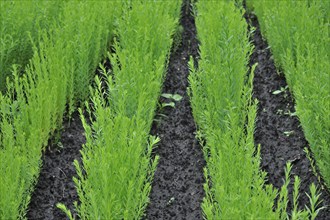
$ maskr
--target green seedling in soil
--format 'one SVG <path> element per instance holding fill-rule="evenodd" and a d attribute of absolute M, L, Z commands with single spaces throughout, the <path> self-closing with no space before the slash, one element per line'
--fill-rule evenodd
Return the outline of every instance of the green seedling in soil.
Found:
<path fill-rule="evenodd" d="M 301 211 L 303 210 L 298 210 L 298 206 L 299 190 L 301 181 L 300 180 L 298 176 L 294 176 L 294 181 L 293 198 L 293 208 L 291 214 L 291 219 L 294 220 L 303 219 L 307 219 L 308 215 L 308 211 L 307 210 Z"/>
<path fill-rule="evenodd" d="M 321 185 L 322 190 L 324 190 L 328 187 L 327 186 L 325 182 L 323 182 L 323 185 L 321 179 L 322 179 L 319 173 L 318 171 L 317 173 L 317 168 L 315 164 L 315 159 L 313 159 L 311 153 L 306 146 L 304 149 L 304 151 L 311 164 L 312 170 L 315 176 L 317 177 L 318 181 Z"/>
<path fill-rule="evenodd" d="M 294 134 L 296 132 L 292 131 L 284 131 L 283 134 L 288 137 Z"/>
<path fill-rule="evenodd" d="M 320 177 L 317 172 L 315 164 L 315 162 L 312 158 L 311 154 L 307 147 L 304 148 L 304 152 L 305 152 L 307 157 L 309 160 L 311 164 L 311 165 L 314 175 L 318 177 L 319 183 L 320 181 Z"/>
<path fill-rule="evenodd" d="M 175 106 L 175 102 L 177 102 L 181 100 L 182 100 L 183 97 L 181 95 L 177 94 L 172 94 L 165 93 L 161 94 L 162 97 L 176 101 L 174 102 L 165 102 L 161 103 L 161 109 L 166 107 L 170 107 L 174 108 Z"/>
<path fill-rule="evenodd" d="M 280 191 L 277 203 L 277 211 L 279 215 L 279 219 L 288 219 L 288 214 L 286 210 L 287 210 L 288 202 L 289 201 L 288 194 L 288 188 L 290 181 L 290 175 L 292 167 L 291 163 L 287 163 L 286 165 L 285 172 L 285 178 L 284 183 L 281 188 Z"/>
<path fill-rule="evenodd" d="M 310 204 L 310 207 L 307 207 L 306 205 L 306 209 L 308 212 L 309 216 L 311 220 L 314 220 L 317 216 L 320 211 L 327 208 L 326 206 L 321 206 L 322 200 L 320 200 L 321 193 L 319 193 L 318 194 L 317 189 L 313 183 L 310 187 L 310 195 L 306 193 L 307 197 L 308 196 Z"/>
<path fill-rule="evenodd" d="M 285 94 L 283 95 L 285 99 L 286 97 L 287 99 L 288 94 L 287 96 L 287 92 L 288 86 L 284 86 L 286 87 L 281 87 L 280 90 L 276 90 L 272 92 L 273 95 L 277 95 L 283 93 Z"/>
<path fill-rule="evenodd" d="M 276 114 L 280 115 L 284 115 L 283 114 L 284 111 L 282 109 L 278 109 L 276 112 Z"/>
<path fill-rule="evenodd" d="M 292 112 L 289 110 L 290 111 L 284 112 L 284 115 L 289 115 L 287 116 L 293 117 L 297 116 L 296 112 Z"/>
<path fill-rule="evenodd" d="M 296 112 L 291 112 L 290 110 L 286 111 L 282 110 L 283 109 L 278 109 L 276 112 L 276 114 L 281 115 L 286 115 L 292 117 L 293 117 L 297 116 Z"/>
<path fill-rule="evenodd" d="M 71 212 L 65 205 L 61 203 L 57 203 L 56 206 L 58 208 L 65 213 L 70 220 L 74 220 L 74 219 Z"/>
<path fill-rule="evenodd" d="M 292 209 L 291 213 L 287 213 L 287 208 L 289 200 L 288 199 L 288 187 L 290 183 L 290 175 L 292 168 L 292 164 L 288 162 L 285 169 L 285 178 L 284 183 L 280 190 L 277 206 L 276 212 L 279 212 L 279 219 L 284 219 L 282 220 L 289 219 L 315 219 L 320 210 L 324 209 L 326 207 L 319 207 L 322 201 L 319 199 L 320 195 L 317 190 L 314 184 L 311 184 L 310 189 L 310 195 L 305 192 L 308 197 L 310 201 L 310 208 L 306 205 L 305 209 L 301 210 L 298 209 L 298 201 L 299 195 L 300 179 L 298 176 L 294 176 L 293 199 Z"/>

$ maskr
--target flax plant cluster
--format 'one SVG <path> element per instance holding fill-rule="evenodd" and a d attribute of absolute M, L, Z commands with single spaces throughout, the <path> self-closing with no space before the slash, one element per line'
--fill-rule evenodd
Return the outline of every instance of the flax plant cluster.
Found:
<path fill-rule="evenodd" d="M 63 9 L 63 4 L 59 1 L 40 1 L 36 0 L 22 1 L 8 1 L 0 0 L 0 19 L 1 23 L 0 28 L 0 91 L 4 92 L 6 85 L 6 77 L 11 75 L 12 67 L 13 63 L 19 66 L 18 70 L 20 71 L 24 70 L 24 67 L 28 64 L 29 60 L 33 55 L 33 46 L 30 38 L 37 40 L 39 33 L 45 30 L 49 30 L 50 26 L 57 20 Z"/>
<path fill-rule="evenodd" d="M 262 31 L 268 41 L 274 56 L 274 60 L 278 67 L 282 69 L 285 75 L 290 89 L 294 96 L 296 104 L 296 113 L 301 123 L 305 135 L 309 143 L 317 165 L 329 188 L 330 185 L 330 89 L 330 46 L 329 29 L 330 17 L 329 13 L 330 1 L 305 0 L 301 1 L 290 0 L 280 1 L 259 1 L 251 0 L 248 5 L 258 16 Z"/>
<path fill-rule="evenodd" d="M 81 114 L 87 140 L 81 152 L 82 156 L 82 165 L 75 161 L 78 177 L 74 179 L 78 192 L 80 204 L 75 204 L 80 219 L 139 219 L 144 215 L 146 207 L 149 201 L 149 193 L 151 189 L 151 183 L 158 159 L 157 155 L 153 161 L 151 157 L 152 150 L 159 139 L 149 135 L 168 61 L 168 57 L 172 43 L 172 37 L 176 29 L 180 11 L 180 1 L 132 1 L 128 10 L 124 11 L 117 21 L 116 38 L 114 42 L 114 53 L 109 55 L 113 69 L 107 73 L 103 67 L 103 77 L 106 83 L 106 87 L 97 76 L 95 80 L 98 89 L 92 89 L 92 108 L 86 103 L 91 123 L 87 123 L 87 119 Z M 58 205 L 72 218 L 72 214 L 62 205 Z"/>
<path fill-rule="evenodd" d="M 291 164 L 287 165 L 285 182 L 280 192 L 271 185 L 265 184 L 266 173 L 260 170 L 260 146 L 255 150 L 253 135 L 256 112 L 257 100 L 252 100 L 252 85 L 254 66 L 250 71 L 247 67 L 252 48 L 247 31 L 247 24 L 243 17 L 244 10 L 230 1 L 221 1 L 216 4 L 212 1 L 197 1 L 195 11 L 197 31 L 200 42 L 200 59 L 196 70 L 191 60 L 190 65 L 191 73 L 189 78 L 190 84 L 190 92 L 193 114 L 199 129 L 198 136 L 201 140 L 207 165 L 204 171 L 206 180 L 204 187 L 206 196 L 203 201 L 202 207 L 205 218 L 218 220 L 223 219 L 306 219 L 313 218 L 319 210 L 312 208 L 300 211 L 297 204 L 300 181 L 298 177 L 295 177 L 294 187 L 293 210 L 290 214 L 286 212 L 288 203 L 288 186 L 290 182 L 290 176 Z M 311 185 L 311 208 L 319 204 L 315 186 Z M 274 202 L 277 194 L 279 198 L 275 209 Z"/>
<path fill-rule="evenodd" d="M 29 61 L 29 56 L 22 58 L 22 63 L 28 63 L 23 72 L 16 66 L 13 67 L 12 78 L 7 78 L 7 92 L 0 95 L 0 186 L 0 219 L 12 219 L 23 218 L 26 213 L 26 209 L 30 199 L 30 194 L 38 177 L 41 164 L 42 149 L 47 145 L 48 139 L 53 135 L 55 130 L 61 128 L 64 113 L 69 116 L 80 102 L 88 99 L 88 87 L 100 59 L 105 52 L 112 33 L 115 18 L 120 14 L 120 10 L 114 10 L 115 2 L 111 1 L 94 2 L 90 1 L 66 1 L 55 7 L 62 8 L 62 11 L 58 11 L 58 20 L 39 32 L 36 37 L 32 37 L 30 44 L 27 40 L 26 45 L 32 44 L 31 49 L 33 56 Z M 15 16 L 25 24 L 22 20 L 26 19 L 26 26 L 30 22 L 39 22 L 23 16 L 27 14 L 10 13 L 10 11 L 20 11 L 28 2 L 10 1 L 11 6 L 6 7 L 6 14 L 0 16 Z M 17 32 L 15 41 L 19 41 L 19 37 L 25 39 L 25 35 L 18 36 Z M 56 3 L 48 2 L 50 9 Z M 5 76 L 7 72 L 1 72 L 1 76 Z M 45 0 L 40 7 L 46 4 Z M 0 21 L 5 24 L 7 20 Z M 42 9 L 36 8 L 36 12 Z M 9 52 L 7 56 L 13 56 Z M 1 1 L 2 6 L 6 4 Z M 47 11 L 48 7 L 43 8 Z"/>

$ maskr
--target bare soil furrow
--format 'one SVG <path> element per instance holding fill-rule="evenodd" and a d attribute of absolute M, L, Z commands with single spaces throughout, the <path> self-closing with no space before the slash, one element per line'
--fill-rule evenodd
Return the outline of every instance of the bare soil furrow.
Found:
<path fill-rule="evenodd" d="M 192 114 L 189 98 L 187 94 L 188 80 L 187 78 L 189 74 L 188 64 L 189 56 L 197 57 L 198 51 L 198 45 L 196 37 L 196 29 L 194 19 L 191 13 L 190 1 L 184 1 L 182 8 L 182 13 L 180 23 L 183 28 L 182 37 L 182 41 L 175 50 L 172 50 L 169 63 L 168 70 L 162 91 L 164 93 L 177 94 L 181 95 L 184 99 L 175 103 L 175 108 L 167 107 L 159 109 L 151 133 L 160 137 L 161 140 L 154 153 L 160 156 L 159 163 L 155 174 L 150 197 L 150 204 L 147 210 L 147 219 L 151 220 L 156 219 L 202 219 L 201 202 L 204 196 L 203 185 L 204 181 L 202 168 L 203 169 L 205 163 L 200 145 L 195 138 L 196 127 Z M 160 102 L 169 102 L 169 100 L 161 97 Z"/>

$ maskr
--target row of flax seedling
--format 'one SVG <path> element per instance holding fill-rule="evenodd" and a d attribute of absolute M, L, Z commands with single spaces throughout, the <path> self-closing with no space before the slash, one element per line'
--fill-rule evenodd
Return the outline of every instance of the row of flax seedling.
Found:
<path fill-rule="evenodd" d="M 330 82 L 330 53 L 329 27 L 330 21 L 330 16 L 329 11 L 330 5 L 330 1 L 323 0 L 317 1 L 296 1 L 292 0 L 280 1 L 258 1 L 252 0 L 247 2 L 248 7 L 255 12 L 259 19 L 262 31 L 267 39 L 274 57 L 275 63 L 282 70 L 285 75 L 288 85 L 294 96 L 296 107 L 296 111 L 293 115 L 297 115 L 301 123 L 304 133 L 314 155 L 316 163 L 328 187 L 330 186 Z"/>
<path fill-rule="evenodd" d="M 81 152 L 82 158 L 82 165 L 78 161 L 74 162 L 78 176 L 74 181 L 77 188 L 80 203 L 74 203 L 80 219 L 141 219 L 144 215 L 146 207 L 149 201 L 149 196 L 153 174 L 159 157 L 151 158 L 152 149 L 160 139 L 149 135 L 168 62 L 168 58 L 172 42 L 172 36 L 176 28 L 180 12 L 180 1 L 131 1 L 131 10 L 123 13 L 121 17 L 117 20 L 116 37 L 113 44 L 114 52 L 108 55 L 112 66 L 111 70 L 107 70 L 103 67 L 102 77 L 95 77 L 97 88 L 91 89 L 92 103 L 85 102 L 90 116 L 86 118 L 81 114 L 86 137 L 86 141 Z M 70 219 L 74 218 L 73 214 L 62 204 L 57 205 L 66 212 Z"/>
<path fill-rule="evenodd" d="M 106 50 L 115 23 L 115 19 L 121 12 L 122 6 L 114 1 L 87 2 L 69 1 L 58 3 L 47 1 L 43 2 L 32 10 L 36 12 L 41 11 L 45 13 L 46 19 L 53 20 L 46 24 L 37 26 L 39 20 L 45 19 L 39 17 L 35 20 L 31 20 L 28 13 L 20 13 L 26 4 L 33 7 L 29 2 L 9 1 L 10 7 L 6 7 L 7 11 L 1 11 L 1 16 L 17 16 L 22 32 L 37 28 L 41 28 L 30 36 L 31 43 L 27 41 L 25 33 L 14 33 L 10 36 L 13 31 L 3 30 L 14 42 L 21 42 L 25 45 L 31 45 L 22 48 L 14 46 L 17 50 L 22 49 L 22 53 L 31 54 L 32 59 L 28 60 L 30 55 L 17 59 L 18 64 L 29 63 L 23 68 L 12 66 L 11 77 L 6 80 L 7 92 L 0 94 L 0 170 L 1 174 L 0 185 L 0 219 L 13 219 L 24 218 L 34 185 L 37 180 L 41 164 L 42 152 L 50 138 L 56 130 L 61 128 L 64 112 L 68 117 L 80 103 L 88 98 L 89 92 L 88 87 L 99 61 Z M 4 56 L 8 55 L 8 65 L 16 63 L 10 56 L 14 56 L 9 49 Z M 53 15 L 51 11 L 59 9 L 56 21 L 52 19 Z M 5 22 L 12 20 L 4 19 L 1 27 L 6 27 L 12 25 Z M 1 70 L 1 76 L 6 76 L 6 70 Z M 8 3 L 1 0 L 1 6 Z M 29 22 L 35 23 L 36 27 L 32 26 Z"/>
<path fill-rule="evenodd" d="M 204 216 L 208 219 L 292 219 L 314 219 L 318 212 L 316 208 L 318 196 L 314 184 L 310 188 L 310 207 L 303 210 L 297 209 L 298 191 L 300 182 L 299 178 L 295 177 L 292 209 L 291 213 L 286 213 L 288 202 L 288 188 L 291 165 L 287 163 L 285 184 L 278 192 L 272 185 L 266 185 L 266 173 L 260 170 L 260 146 L 256 150 L 253 138 L 257 101 L 252 99 L 252 85 L 254 66 L 250 71 L 248 67 L 249 57 L 253 49 L 248 37 L 252 33 L 247 33 L 247 24 L 243 17 L 244 9 L 233 2 L 221 1 L 216 4 L 211 1 L 197 1 L 195 11 L 197 31 L 200 42 L 200 58 L 197 69 L 193 62 L 190 62 L 191 74 L 189 78 L 190 84 L 190 92 L 193 114 L 198 127 L 198 137 L 202 143 L 205 159 L 207 164 L 204 170 L 206 181 L 204 187 L 206 195 L 202 204 Z M 274 203 L 276 196 L 279 195 L 276 206 Z"/>

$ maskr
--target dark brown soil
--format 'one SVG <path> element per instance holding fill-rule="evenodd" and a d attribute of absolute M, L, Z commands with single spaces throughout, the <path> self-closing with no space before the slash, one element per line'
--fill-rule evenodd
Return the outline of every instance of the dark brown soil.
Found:
<path fill-rule="evenodd" d="M 309 145 L 304 136 L 299 120 L 296 116 L 291 116 L 287 113 L 295 112 L 294 100 L 288 88 L 285 92 L 275 95 L 272 92 L 281 88 L 285 88 L 287 84 L 283 73 L 277 71 L 275 67 L 271 52 L 266 41 L 262 39 L 258 21 L 255 15 L 250 14 L 246 16 L 248 23 L 257 28 L 252 39 L 255 49 L 251 57 L 250 64 L 258 63 L 255 73 L 253 94 L 255 98 L 259 100 L 255 136 L 255 144 L 261 144 L 261 155 L 262 159 L 261 166 L 268 174 L 268 183 L 273 184 L 276 188 L 280 188 L 283 184 L 285 176 L 284 170 L 286 162 L 291 161 L 293 166 L 291 174 L 300 176 L 301 181 L 299 207 L 303 209 L 305 205 L 309 206 L 309 200 L 305 193 L 309 191 L 309 187 L 311 183 L 315 183 L 319 189 L 323 189 L 313 172 L 310 161 L 306 156 L 304 149 L 306 147 L 310 150 Z M 328 190 L 321 190 L 323 203 L 329 207 L 330 203 L 330 198 Z M 330 209 L 328 208 L 320 212 L 317 219 L 330 219 Z M 292 183 L 290 189 L 290 201 L 288 211 L 292 210 Z"/>
<path fill-rule="evenodd" d="M 160 122 L 154 124 L 151 133 L 160 137 L 161 141 L 158 147 L 156 148 L 155 153 L 161 157 L 155 174 L 150 197 L 150 204 L 147 210 L 147 219 L 151 220 L 166 219 L 185 219 L 189 220 L 198 219 L 202 219 L 201 202 L 204 196 L 203 186 L 204 180 L 202 170 L 205 164 L 202 151 L 198 142 L 195 138 L 195 133 L 196 129 L 191 110 L 189 99 L 187 93 L 189 69 L 187 64 L 190 55 L 196 56 L 198 52 L 197 50 L 196 29 L 189 2 L 183 1 L 181 24 L 183 28 L 182 41 L 181 45 L 171 54 L 169 64 L 168 71 L 162 91 L 163 93 L 180 94 L 184 99 L 175 103 L 175 108 L 167 107 L 157 112 L 166 116 L 156 117 Z M 159 102 L 167 102 L 170 100 L 162 99 Z"/>
<path fill-rule="evenodd" d="M 43 163 L 37 185 L 31 199 L 31 202 L 28 209 L 27 218 L 30 219 L 39 219 L 52 220 L 67 219 L 65 214 L 55 206 L 59 202 L 65 204 L 71 211 L 74 209 L 73 204 L 74 201 L 78 201 L 78 197 L 72 177 L 76 175 L 76 172 L 73 163 L 74 159 L 80 160 L 81 155 L 79 151 L 82 145 L 85 141 L 84 130 L 78 113 L 74 113 L 70 122 L 64 122 L 64 129 L 61 133 L 59 141 L 52 141 L 47 147 L 42 159 Z"/>

